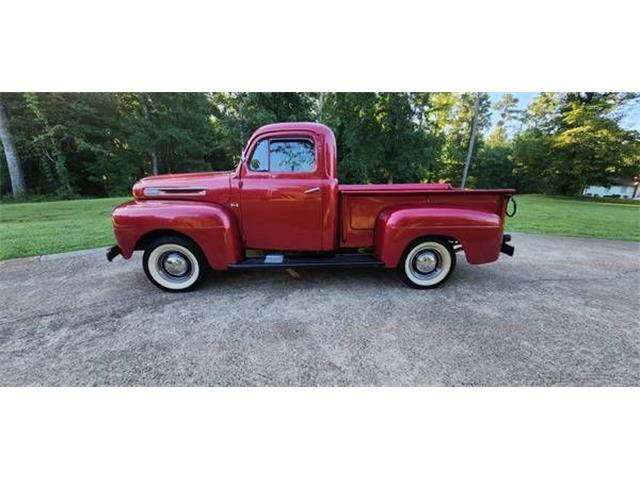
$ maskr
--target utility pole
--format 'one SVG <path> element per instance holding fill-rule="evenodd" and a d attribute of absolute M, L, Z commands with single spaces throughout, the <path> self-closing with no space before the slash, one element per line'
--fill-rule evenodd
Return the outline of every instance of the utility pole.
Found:
<path fill-rule="evenodd" d="M 468 148 L 461 184 L 461 188 L 464 189 L 466 182 L 470 165 L 477 133 L 477 129 L 479 112 L 479 106 L 480 94 L 481 93 L 477 92 L 475 97 L 474 104 L 474 112 L 472 124 L 472 130 Z"/>

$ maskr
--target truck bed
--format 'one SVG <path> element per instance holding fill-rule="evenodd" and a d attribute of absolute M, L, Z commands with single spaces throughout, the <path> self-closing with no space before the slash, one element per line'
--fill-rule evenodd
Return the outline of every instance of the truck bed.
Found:
<path fill-rule="evenodd" d="M 417 205 L 429 207 L 463 208 L 497 214 L 503 219 L 507 201 L 516 191 L 509 189 L 481 190 L 458 189 L 449 184 L 381 184 L 379 185 L 339 185 L 340 243 L 341 248 L 367 248 L 373 245 L 374 228 L 376 219 L 383 209 L 403 205 Z"/>

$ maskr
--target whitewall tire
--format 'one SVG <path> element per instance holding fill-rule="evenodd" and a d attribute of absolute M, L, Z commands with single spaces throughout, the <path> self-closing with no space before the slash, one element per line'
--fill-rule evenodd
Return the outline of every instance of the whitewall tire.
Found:
<path fill-rule="evenodd" d="M 202 253 L 196 244 L 185 238 L 177 236 L 167 236 L 156 239 L 148 245 L 143 256 L 143 266 L 146 276 L 153 284 L 162 289 L 175 292 L 190 290 L 202 281 L 208 270 L 208 265 Z"/>
<path fill-rule="evenodd" d="M 420 289 L 425 289 L 434 288 L 442 284 L 451 274 L 454 271 L 456 263 L 456 256 L 451 246 L 446 240 L 434 239 L 422 239 L 413 243 L 407 248 L 399 266 L 400 273 L 407 284 L 412 287 Z"/>

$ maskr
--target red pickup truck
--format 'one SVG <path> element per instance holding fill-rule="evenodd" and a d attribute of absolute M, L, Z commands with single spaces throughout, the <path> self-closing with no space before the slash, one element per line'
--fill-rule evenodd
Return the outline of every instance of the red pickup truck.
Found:
<path fill-rule="evenodd" d="M 455 269 L 457 251 L 463 250 L 470 265 L 496 261 L 501 251 L 512 256 L 514 248 L 507 243 L 511 237 L 503 235 L 504 219 L 508 201 L 515 190 L 464 190 L 441 184 L 340 185 L 337 180 L 336 142 L 332 130 L 319 123 L 280 123 L 261 127 L 251 136 L 236 171 L 161 175 L 142 179 L 133 186 L 134 200 L 118 206 L 113 213 L 113 225 L 117 244 L 106 253 L 110 262 L 117 254 L 129 259 L 135 250 L 144 250 L 143 267 L 149 280 L 158 287 L 171 291 L 184 291 L 195 287 L 209 270 L 328 267 L 374 267 L 397 268 L 406 283 L 414 288 L 431 288 L 442 284 Z"/>

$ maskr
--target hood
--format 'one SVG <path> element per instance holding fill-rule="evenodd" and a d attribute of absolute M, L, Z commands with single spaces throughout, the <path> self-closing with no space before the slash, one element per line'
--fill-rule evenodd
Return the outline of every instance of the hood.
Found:
<path fill-rule="evenodd" d="M 232 172 L 203 172 L 201 173 L 171 174 L 146 177 L 138 181 L 133 188 L 133 196 L 137 199 L 175 199 L 205 201 L 215 203 L 225 203 L 229 201 L 230 193 L 230 180 Z"/>

